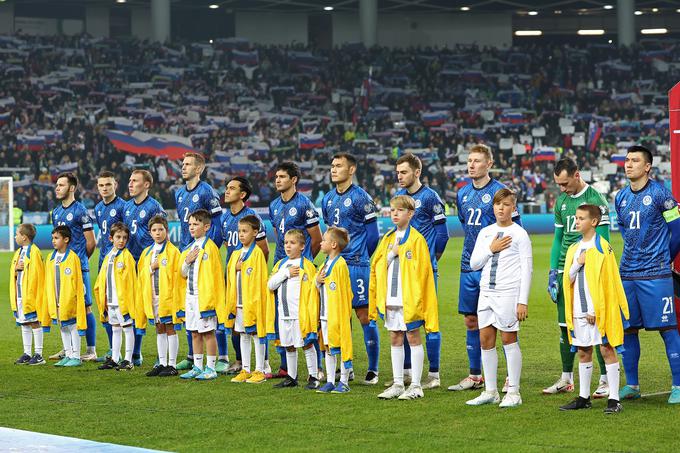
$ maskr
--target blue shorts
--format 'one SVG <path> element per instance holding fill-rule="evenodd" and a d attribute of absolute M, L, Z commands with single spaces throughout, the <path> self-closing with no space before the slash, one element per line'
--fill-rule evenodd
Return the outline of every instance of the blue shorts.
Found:
<path fill-rule="evenodd" d="M 352 306 L 354 309 L 368 306 L 368 287 L 370 279 L 370 266 L 348 266 L 353 295 Z"/>
<path fill-rule="evenodd" d="M 475 271 L 471 272 L 461 272 L 460 277 L 459 292 L 458 313 L 465 315 L 476 315 L 477 311 L 480 289 L 481 271 Z"/>
<path fill-rule="evenodd" d="M 90 278 L 90 271 L 83 271 L 82 273 L 84 290 L 85 294 L 84 293 L 85 305 L 86 307 L 90 307 L 93 303 L 92 296 L 92 290 Z"/>
<path fill-rule="evenodd" d="M 674 308 L 674 294 L 672 277 L 667 277 L 651 280 L 623 280 L 623 285 L 627 300 L 630 314 L 629 324 L 631 328 L 644 328 L 648 330 L 659 330 L 669 328 L 675 328 L 677 324 Z"/>

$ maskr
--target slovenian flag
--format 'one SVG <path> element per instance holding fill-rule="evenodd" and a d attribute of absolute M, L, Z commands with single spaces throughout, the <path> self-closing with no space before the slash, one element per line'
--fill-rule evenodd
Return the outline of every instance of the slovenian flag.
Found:
<path fill-rule="evenodd" d="M 257 51 L 247 52 L 241 51 L 234 49 L 232 52 L 232 61 L 237 64 L 243 66 L 257 66 L 259 63 L 259 56 Z"/>
<path fill-rule="evenodd" d="M 166 134 L 149 134 L 136 131 L 129 135 L 120 131 L 108 130 L 106 132 L 107 136 L 116 149 L 133 154 L 143 154 L 172 159 L 182 159 L 185 153 L 190 152 L 199 152 L 193 148 L 189 138 Z"/>
<path fill-rule="evenodd" d="M 248 123 L 230 123 L 226 125 L 226 128 L 229 133 L 233 135 L 239 135 L 243 136 L 247 135 L 249 131 L 249 127 Z"/>
<path fill-rule="evenodd" d="M 597 144 L 602 134 L 602 126 L 594 121 L 590 121 L 588 135 L 587 146 L 587 150 L 593 152 L 597 149 Z"/>
<path fill-rule="evenodd" d="M 53 143 L 58 140 L 62 140 L 63 134 L 61 130 L 38 130 L 37 135 L 45 138 L 46 143 Z"/>
<path fill-rule="evenodd" d="M 547 161 L 555 161 L 556 157 L 555 148 L 551 147 L 536 147 L 533 152 L 533 158 L 534 162 Z"/>
<path fill-rule="evenodd" d="M 456 187 L 459 189 L 471 183 L 472 181 L 472 179 L 468 177 L 461 177 L 460 179 L 459 177 L 456 183 Z"/>
<path fill-rule="evenodd" d="M 45 137 L 37 135 L 36 136 L 28 135 L 17 135 L 17 144 L 19 149 L 27 150 L 32 151 L 39 151 L 44 150 L 46 143 Z"/>
<path fill-rule="evenodd" d="M 500 120 L 502 123 L 517 124 L 521 124 L 526 122 L 523 112 L 514 112 L 503 112 L 500 116 Z"/>
<path fill-rule="evenodd" d="M 120 131 L 127 132 L 131 132 L 135 130 L 135 126 L 133 120 L 123 117 L 109 117 L 108 119 L 109 127 Z"/>
<path fill-rule="evenodd" d="M 0 113 L 0 125 L 5 125 L 9 123 L 10 117 L 11 116 L 10 112 L 6 112 L 4 113 Z"/>
<path fill-rule="evenodd" d="M 300 149 L 307 149 L 324 148 L 325 144 L 324 138 L 322 134 L 299 134 L 299 145 Z"/>
<path fill-rule="evenodd" d="M 149 127 L 158 127 L 162 125 L 165 121 L 165 117 L 163 113 L 157 112 L 149 112 L 145 114 L 143 122 L 144 126 Z"/>
<path fill-rule="evenodd" d="M 615 163 L 618 166 L 622 167 L 625 165 L 625 161 L 626 155 L 624 154 L 612 154 L 611 157 L 611 163 Z"/>
<path fill-rule="evenodd" d="M 428 127 L 436 127 L 441 125 L 447 122 L 448 118 L 448 112 L 444 111 L 436 111 L 434 112 L 423 112 L 421 115 L 423 124 Z"/>

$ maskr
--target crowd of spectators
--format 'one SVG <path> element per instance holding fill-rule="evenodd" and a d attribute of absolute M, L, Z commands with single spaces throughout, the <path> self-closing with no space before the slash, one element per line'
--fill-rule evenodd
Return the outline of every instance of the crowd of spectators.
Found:
<path fill-rule="evenodd" d="M 17 204 L 25 211 L 49 211 L 55 204 L 51 186 L 57 173 L 66 169 L 76 171 L 82 184 L 79 196 L 88 208 L 97 203 L 96 174 L 105 168 L 120 174 L 120 194 L 125 196 L 128 175 L 134 168 L 149 168 L 157 181 L 151 193 L 170 209 L 174 204 L 173 191 L 181 182 L 178 162 L 157 156 L 130 154 L 114 149 L 105 132 L 122 124 L 147 133 L 190 137 L 195 148 L 205 152 L 210 166 L 206 178 L 221 193 L 225 176 L 240 173 L 249 177 L 256 189 L 251 204 L 264 207 L 275 195 L 272 174 L 276 162 L 291 159 L 302 163 L 305 176 L 301 188 L 317 202 L 331 186 L 328 168 L 333 153 L 347 150 L 359 156 L 358 183 L 369 190 L 379 205 L 385 205 L 396 189 L 392 163 L 399 154 L 412 149 L 424 159 L 423 179 L 452 207 L 457 189 L 465 183 L 466 148 L 481 141 L 493 147 L 496 164 L 493 175 L 519 192 L 521 203 L 549 210 L 557 192 L 551 176 L 552 163 L 562 155 L 573 155 L 590 180 L 611 195 L 626 182 L 620 167 L 611 171 L 612 157 L 632 141 L 649 145 L 662 162 L 668 161 L 667 91 L 678 79 L 680 49 L 673 41 L 655 40 L 620 49 L 612 45 L 564 46 L 534 43 L 506 49 L 476 47 L 396 49 L 349 46 L 327 50 L 278 46 L 258 47 L 238 38 L 207 43 L 155 44 L 132 40 L 115 41 L 81 37 L 12 37 L 0 37 L 0 175 L 14 175 Z M 657 177 L 668 177 L 668 164 L 658 164 Z"/>

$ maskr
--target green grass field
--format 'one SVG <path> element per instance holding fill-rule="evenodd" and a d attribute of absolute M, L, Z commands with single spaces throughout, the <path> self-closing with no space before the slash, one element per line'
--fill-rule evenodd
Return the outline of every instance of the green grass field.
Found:
<path fill-rule="evenodd" d="M 543 396 L 540 389 L 553 383 L 561 372 L 555 309 L 546 292 L 551 236 L 533 236 L 534 273 L 528 319 L 522 326 L 521 341 L 524 363 L 522 378 L 523 407 L 502 410 L 495 406 L 471 408 L 463 404 L 478 393 L 449 392 L 444 389 L 467 374 L 463 319 L 456 313 L 461 239 L 452 239 L 441 262 L 439 292 L 441 329 L 443 338 L 441 374 L 443 389 L 427 391 L 424 399 L 415 401 L 380 401 L 376 397 L 391 374 L 388 336 L 381 325 L 381 382 L 378 387 L 364 387 L 355 382 L 349 395 L 321 395 L 301 389 L 273 390 L 270 382 L 259 386 L 231 384 L 225 376 L 210 382 L 187 382 L 170 378 L 148 378 L 143 375 L 152 366 L 156 351 L 155 333 L 148 333 L 142 350 L 146 360 L 144 366 L 129 373 L 97 371 L 94 363 L 73 369 L 56 369 L 50 365 L 38 367 L 12 365 L 21 352 L 21 334 L 14 324 L 7 300 L 9 254 L 0 254 L 0 292 L 4 306 L 0 313 L 0 426 L 50 433 L 107 442 L 176 451 L 255 450 L 324 450 L 425 451 L 430 450 L 469 451 L 498 447 L 508 451 L 584 450 L 593 451 L 670 451 L 677 442 L 676 430 L 680 408 L 667 405 L 665 394 L 624 403 L 624 412 L 616 416 L 603 415 L 604 400 L 596 400 L 593 410 L 562 414 L 556 408 L 570 399 L 571 395 Z M 640 372 L 643 394 L 670 390 L 670 373 L 660 337 L 655 333 L 643 333 Z M 361 378 L 367 369 L 361 329 L 354 329 L 356 378 Z M 54 331 L 45 337 L 45 356 L 61 349 L 60 334 Z M 98 329 L 98 352 L 103 354 L 108 347 L 105 332 Z M 180 338 L 180 357 L 187 352 L 183 334 Z M 504 357 L 500 353 L 499 376 L 504 376 Z M 620 235 L 615 235 L 614 245 L 620 257 Z M 304 356 L 300 354 L 299 372 L 305 374 Z M 271 365 L 279 363 L 275 353 Z"/>

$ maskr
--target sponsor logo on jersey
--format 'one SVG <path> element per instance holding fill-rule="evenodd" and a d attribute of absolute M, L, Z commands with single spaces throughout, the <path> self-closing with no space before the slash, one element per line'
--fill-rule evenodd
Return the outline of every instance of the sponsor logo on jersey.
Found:
<path fill-rule="evenodd" d="M 307 209 L 309 210 L 306 210 L 305 214 L 307 218 L 313 218 L 314 216 L 314 211 L 311 209 Z"/>
<path fill-rule="evenodd" d="M 466 201 L 467 203 L 467 196 L 468 195 L 464 196 L 462 201 L 465 203 Z"/>
<path fill-rule="evenodd" d="M 489 203 L 491 200 L 491 195 L 487 193 L 482 196 L 482 201 L 485 203 Z"/>
<path fill-rule="evenodd" d="M 664 208 L 667 210 L 674 208 L 676 206 L 677 206 L 674 200 L 671 199 L 667 199 L 664 203 Z"/>
<path fill-rule="evenodd" d="M 415 208 L 417 209 L 421 207 L 422 203 L 420 199 L 416 200 L 415 201 Z"/>
<path fill-rule="evenodd" d="M 209 203 L 211 207 L 215 207 L 219 206 L 219 202 L 216 198 L 212 198 Z"/>
<path fill-rule="evenodd" d="M 652 201 L 652 200 L 651 196 L 648 195 L 643 198 L 643 203 L 646 207 L 647 206 L 651 205 Z"/>
<path fill-rule="evenodd" d="M 130 211 L 128 210 L 125 211 L 125 216 L 129 216 L 130 215 Z"/>
<path fill-rule="evenodd" d="M 194 194 L 192 198 L 192 200 L 194 203 L 199 201 L 199 196 L 198 194 Z"/>
<path fill-rule="evenodd" d="M 607 211 L 607 207 L 602 205 L 598 206 L 603 216 L 604 215 L 605 215 Z"/>
<path fill-rule="evenodd" d="M 330 200 L 328 200 L 327 205 L 327 206 L 331 206 L 332 205 L 332 201 Z"/>
<path fill-rule="evenodd" d="M 433 211 L 437 214 L 441 213 L 442 211 L 442 206 L 439 204 L 435 204 L 433 208 Z"/>
<path fill-rule="evenodd" d="M 329 289 L 332 290 L 336 290 L 336 286 L 337 287 L 335 282 L 331 282 L 329 285 Z"/>
<path fill-rule="evenodd" d="M 274 215 L 277 215 L 278 211 L 278 209 L 275 209 L 274 211 Z"/>
<path fill-rule="evenodd" d="M 181 203 L 183 198 L 184 197 L 180 196 L 178 198 L 178 203 Z"/>
<path fill-rule="evenodd" d="M 626 206 L 627 204 L 627 200 L 623 199 L 625 200 L 622 200 L 621 205 L 622 208 Z"/>
<path fill-rule="evenodd" d="M 66 217 L 67 222 L 68 221 L 71 221 L 73 219 L 73 215 L 72 213 L 68 213 Z"/>
<path fill-rule="evenodd" d="M 343 203 L 344 206 L 347 207 L 351 206 L 352 202 L 353 201 L 349 198 L 346 198 Z"/>
<path fill-rule="evenodd" d="M 123 262 L 118 262 L 116 265 L 117 268 L 122 269 L 123 267 Z"/>
<path fill-rule="evenodd" d="M 139 213 L 139 217 L 141 218 L 144 218 L 146 216 L 146 212 L 147 211 L 143 210 Z"/>
<path fill-rule="evenodd" d="M 81 218 L 82 223 L 87 223 L 89 222 L 89 218 L 86 215 Z"/>
<path fill-rule="evenodd" d="M 290 216 L 295 216 L 297 213 L 297 209 L 295 207 L 291 207 L 293 208 L 290 208 L 289 213 Z"/>
<path fill-rule="evenodd" d="M 248 267 L 246 270 L 246 274 L 249 275 L 251 275 L 253 271 L 253 267 Z"/>
<path fill-rule="evenodd" d="M 97 210 L 97 215 L 100 216 L 101 216 L 101 210 L 99 210 L 98 212 Z"/>
<path fill-rule="evenodd" d="M 110 212 L 110 216 L 113 217 L 117 214 L 117 210 L 116 209 L 112 209 Z"/>
<path fill-rule="evenodd" d="M 364 207 L 364 211 L 367 213 L 370 213 L 372 211 L 372 207 L 371 203 L 367 203 Z M 417 204 L 416 207 L 418 207 Z"/>
<path fill-rule="evenodd" d="M 563 211 L 567 209 L 567 208 L 566 204 L 562 204 L 561 210 Z"/>
<path fill-rule="evenodd" d="M 66 268 L 64 271 L 65 276 L 66 275 L 70 275 L 71 273 L 72 272 L 70 268 Z"/>
<path fill-rule="evenodd" d="M 413 258 L 413 254 L 411 250 L 407 250 L 409 251 L 406 251 L 405 256 L 409 260 Z"/>
<path fill-rule="evenodd" d="M 163 266 L 167 266 L 167 258 L 166 260 L 165 258 L 161 260 L 161 265 Z"/>

